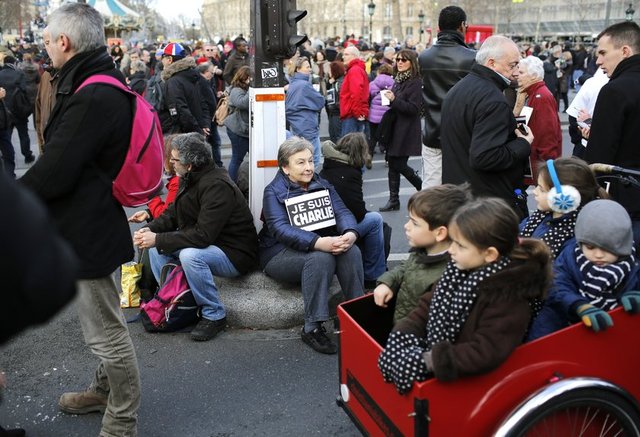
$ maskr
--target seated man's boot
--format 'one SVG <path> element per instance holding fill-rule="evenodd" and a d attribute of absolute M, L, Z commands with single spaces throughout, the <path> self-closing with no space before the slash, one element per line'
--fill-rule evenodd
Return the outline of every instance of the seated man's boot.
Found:
<path fill-rule="evenodd" d="M 86 414 L 94 412 L 104 412 L 106 408 L 109 396 L 92 391 L 85 391 L 83 392 L 71 392 L 65 393 L 60 397 L 59 404 L 59 409 L 64 412 L 71 414 Z"/>

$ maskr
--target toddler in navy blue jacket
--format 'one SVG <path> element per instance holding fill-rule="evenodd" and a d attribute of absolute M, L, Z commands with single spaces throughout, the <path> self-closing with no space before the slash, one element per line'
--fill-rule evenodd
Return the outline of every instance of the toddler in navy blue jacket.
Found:
<path fill-rule="evenodd" d="M 590 202 L 578 214 L 575 227 L 575 243 L 568 245 L 554 262 L 554 283 L 542 310 L 532 325 L 529 335 L 530 340 L 546 335 L 581 320 L 588 327 L 597 332 L 613 326 L 611 318 L 607 312 L 621 304 L 626 311 L 634 313 L 640 312 L 640 278 L 640 268 L 635 257 L 631 220 L 625 209 L 614 201 L 601 199 Z"/>

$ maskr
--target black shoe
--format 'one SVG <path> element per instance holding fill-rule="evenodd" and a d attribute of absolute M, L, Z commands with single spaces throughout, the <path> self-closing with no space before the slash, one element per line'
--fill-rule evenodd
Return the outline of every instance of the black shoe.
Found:
<path fill-rule="evenodd" d="M 337 354 L 337 346 L 327 337 L 325 327 L 320 327 L 308 333 L 304 332 L 304 326 L 302 329 L 301 336 L 302 340 L 311 347 L 318 352 L 326 354 Z"/>
<path fill-rule="evenodd" d="M 400 208 L 400 202 L 396 200 L 396 201 L 389 200 L 385 206 L 379 208 L 380 213 L 381 212 L 394 211 L 398 211 Z"/>
<path fill-rule="evenodd" d="M 34 162 L 35 160 L 35 156 L 32 154 L 25 157 L 25 164 L 29 164 Z"/>
<path fill-rule="evenodd" d="M 23 437 L 27 434 L 25 434 L 25 430 L 21 428 L 11 429 L 6 429 L 0 426 L 0 437 Z"/>
<path fill-rule="evenodd" d="M 226 326 L 226 317 L 219 320 L 215 320 L 201 319 L 196 326 L 191 332 L 191 336 L 192 340 L 197 341 L 207 341 L 213 338 L 220 332 L 225 330 Z"/>

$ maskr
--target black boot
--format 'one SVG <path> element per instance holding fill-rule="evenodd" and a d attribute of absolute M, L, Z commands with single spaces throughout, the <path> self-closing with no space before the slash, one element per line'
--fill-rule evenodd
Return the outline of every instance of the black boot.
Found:
<path fill-rule="evenodd" d="M 0 437 L 22 437 L 26 435 L 25 430 L 21 428 L 11 429 L 4 429 L 4 428 L 0 426 Z"/>
<path fill-rule="evenodd" d="M 388 175 L 388 180 L 390 195 L 387 204 L 379 209 L 380 212 L 395 211 L 400 209 L 399 195 L 400 181 L 400 174 L 394 170 L 390 168 Z"/>
<path fill-rule="evenodd" d="M 420 176 L 417 175 L 419 174 L 412 169 L 411 170 L 403 174 L 408 181 L 415 187 L 418 192 L 422 189 L 422 180 Z"/>

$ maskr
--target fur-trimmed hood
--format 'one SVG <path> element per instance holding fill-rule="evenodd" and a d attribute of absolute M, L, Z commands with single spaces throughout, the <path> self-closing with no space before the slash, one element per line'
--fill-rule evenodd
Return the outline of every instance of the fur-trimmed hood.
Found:
<path fill-rule="evenodd" d="M 196 67 L 196 63 L 194 57 L 187 57 L 176 61 L 164 68 L 161 74 L 161 80 L 166 81 L 175 74 L 188 69 Z"/>

